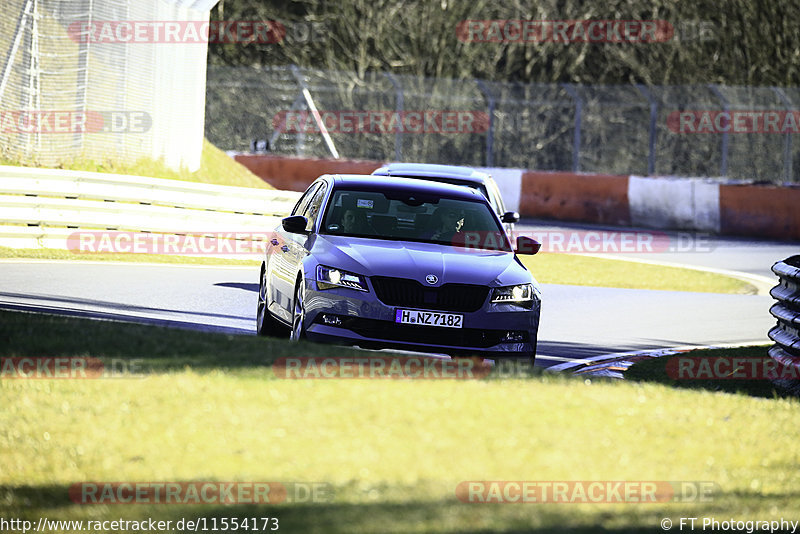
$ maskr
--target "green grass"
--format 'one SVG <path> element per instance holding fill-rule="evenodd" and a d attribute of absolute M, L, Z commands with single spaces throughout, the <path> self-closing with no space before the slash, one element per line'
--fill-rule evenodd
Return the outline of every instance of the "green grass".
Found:
<path fill-rule="evenodd" d="M 798 400 L 675 389 L 661 384 L 581 379 L 539 373 L 518 378 L 455 381 L 435 380 L 280 380 L 269 367 L 278 356 L 355 355 L 350 349 L 307 344 L 291 345 L 282 340 L 191 332 L 136 325 L 0 312 L 0 356 L 93 356 L 142 360 L 144 378 L 81 380 L 0 380 L 0 517 L 79 519 L 233 517 L 278 516 L 283 532 L 597 532 L 659 532 L 661 518 L 698 517 L 760 519 L 800 517 L 798 457 L 800 449 L 792 429 L 800 423 Z M 66 497 L 70 484 L 86 481 L 190 481 L 320 482 L 333 485 L 333 498 L 325 503 L 246 506 L 156 505 L 75 505 Z M 467 480 L 516 480 L 711 481 L 718 486 L 711 502 L 640 504 L 465 504 L 455 498 L 455 486 Z"/>
<path fill-rule="evenodd" d="M 218 257 L 198 256 L 187 256 L 164 254 L 110 253 L 88 253 L 57 249 L 19 249 L 7 247 L 0 247 L 0 258 L 13 259 L 69 260 L 86 261 L 100 261 L 123 262 L 180 264 L 195 265 L 235 265 L 258 266 L 261 261 L 252 259 L 231 259 Z"/>
<path fill-rule="evenodd" d="M 127 164 L 110 160 L 100 161 L 82 158 L 62 162 L 57 168 L 86 171 L 121 174 L 171 179 L 212 184 L 259 188 L 274 189 L 268 183 L 262 180 L 204 138 L 200 169 L 192 173 L 185 168 L 175 170 L 167 166 L 162 159 L 142 158 L 131 164 Z M 30 161 L 5 157 L 0 159 L 0 164 L 5 165 L 28 166 L 40 166 Z"/>
<path fill-rule="evenodd" d="M 656 265 L 616 259 L 568 254 L 542 253 L 532 256 L 520 256 L 524 264 L 531 269 L 539 282 L 545 283 L 622 288 L 742 294 L 754 294 L 758 291 L 753 285 L 741 280 L 720 274 L 678 267 Z"/>
<path fill-rule="evenodd" d="M 748 347 L 701 350 L 696 350 L 676 355 L 643 360 L 635 363 L 625 372 L 625 379 L 630 380 L 662 384 L 675 388 L 746 394 L 758 397 L 773 398 L 776 394 L 785 395 L 781 390 L 777 390 L 769 380 L 736 378 L 716 379 L 695 378 L 689 379 L 679 379 L 674 369 L 667 370 L 670 360 L 685 358 L 709 358 L 713 359 L 721 357 L 730 358 L 746 358 L 746 362 L 739 365 L 748 366 L 742 369 L 743 374 L 754 362 L 762 360 L 766 361 L 770 359 L 767 352 L 770 345 Z M 779 374 L 789 371 L 781 368 L 775 372 Z M 704 376 L 697 370 L 695 375 L 689 376 Z M 699 364 L 690 369 L 700 369 Z"/>
<path fill-rule="evenodd" d="M 689 269 L 566 254 L 544 254 L 533 256 L 520 256 L 527 267 L 531 269 L 540 283 L 661 290 L 710 292 L 714 293 L 755 294 L 755 288 L 750 284 L 728 276 Z M 258 265 L 260 261 L 251 259 L 231 260 L 221 258 L 168 255 L 86 253 L 74 253 L 66 250 L 48 249 L 19 249 L 0 247 L 0 258 L 109 261 L 147 262 L 164 263 L 224 265 Z"/>

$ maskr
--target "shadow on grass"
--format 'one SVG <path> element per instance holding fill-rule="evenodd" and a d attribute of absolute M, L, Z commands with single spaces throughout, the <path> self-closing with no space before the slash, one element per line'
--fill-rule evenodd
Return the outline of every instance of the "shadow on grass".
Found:
<path fill-rule="evenodd" d="M 389 357 L 394 353 L 373 351 L 367 352 L 351 347 L 306 342 L 292 343 L 288 339 L 192 330 L 152 325 L 32 313 L 0 311 L 0 357 L 93 357 L 112 364 L 111 369 L 126 369 L 123 360 L 131 360 L 130 371 L 145 374 L 179 370 L 189 367 L 196 371 L 209 370 L 229 370 L 268 369 L 279 358 L 330 357 L 350 358 L 370 356 Z M 531 368 L 529 364 L 503 361 L 496 366 L 492 378 L 522 378 L 541 375 L 543 369 Z M 486 377 L 485 373 L 477 373 L 476 377 Z"/>
<path fill-rule="evenodd" d="M 296 533 L 355 533 L 388 532 L 490 533 L 557 532 L 579 534 L 600 532 L 617 533 L 664 532 L 659 523 L 662 518 L 694 517 L 698 518 L 720 516 L 732 513 L 732 507 L 746 504 L 753 508 L 776 506 L 780 509 L 788 508 L 800 495 L 766 495 L 755 493 L 722 495 L 710 503 L 678 503 L 634 504 L 610 506 L 586 504 L 571 506 L 564 504 L 470 504 L 451 498 L 428 501 L 406 499 L 399 495 L 385 501 L 365 502 L 336 502 L 265 504 L 254 505 L 168 504 L 86 505 L 73 503 L 69 497 L 69 485 L 46 485 L 42 486 L 0 486 L 0 512 L 5 516 L 16 517 L 36 523 L 41 516 L 50 520 L 83 520 L 172 521 L 172 532 L 195 531 L 189 528 L 175 529 L 180 520 L 189 521 L 204 520 L 197 531 L 211 531 L 215 518 L 220 529 L 222 519 L 248 520 L 248 528 L 239 531 L 254 531 L 250 526 L 255 518 L 258 532 L 269 532 L 273 523 L 262 518 L 278 518 L 279 532 Z"/>
<path fill-rule="evenodd" d="M 103 359 L 127 359 L 140 361 L 139 369 L 145 372 L 157 372 L 182 369 L 187 366 L 197 369 L 226 369 L 256 367 L 268 367 L 278 358 L 310 355 L 352 355 L 352 349 L 301 343 L 293 344 L 283 339 L 200 331 L 151 325 L 30 313 L 0 311 L 0 355 L 6 357 L 95 357 Z"/>
<path fill-rule="evenodd" d="M 350 347 L 306 342 L 292 343 L 288 339 L 199 331 L 159 326 L 41 314 L 0 311 L 0 357 L 85 357 L 100 358 L 111 369 L 147 374 L 182 370 L 188 367 L 196 371 L 224 370 L 229 371 L 268 370 L 279 358 L 330 357 L 350 358 L 370 356 L 389 357 L 392 353 L 378 352 L 366 352 Z M 497 378 L 521 378 L 541 375 L 541 370 L 522 365 L 516 366 L 504 361 L 502 367 L 497 367 Z M 487 376 L 478 372 L 477 377 Z"/>
<path fill-rule="evenodd" d="M 676 388 L 742 394 L 760 398 L 772 398 L 795 397 L 791 393 L 773 383 L 766 373 L 759 373 L 758 369 L 764 369 L 763 364 L 773 364 L 767 353 L 767 346 L 757 346 L 725 349 L 696 350 L 677 355 L 642 360 L 635 363 L 625 372 L 625 379 L 643 382 L 654 382 Z M 765 375 L 760 378 L 737 378 L 736 375 L 753 376 L 753 368 L 756 375 Z M 775 373 L 779 375 L 787 370 L 779 368 Z M 680 364 L 685 364 L 684 371 L 680 371 Z M 715 361 L 720 361 L 723 365 L 715 366 Z"/>

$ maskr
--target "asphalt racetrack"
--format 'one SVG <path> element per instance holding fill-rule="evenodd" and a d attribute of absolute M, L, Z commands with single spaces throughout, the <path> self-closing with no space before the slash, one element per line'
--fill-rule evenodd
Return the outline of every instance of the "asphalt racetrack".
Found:
<path fill-rule="evenodd" d="M 258 267 L 197 266 L 32 260 L 3 260 L 0 264 L 0 308 L 124 320 L 204 330 L 255 335 Z M 767 332 L 774 322 L 768 311 L 773 299 L 767 295 L 732 295 L 587 287 L 544 284 L 537 364 L 546 367 L 567 361 L 612 353 L 693 345 L 768 343 Z M 771 264 L 798 252 L 796 244 L 719 238 L 709 238 L 710 250 L 651 254 L 646 259 L 672 264 L 691 265 L 743 272 L 769 281 Z M 528 222 L 517 229 L 532 228 L 534 223 Z"/>

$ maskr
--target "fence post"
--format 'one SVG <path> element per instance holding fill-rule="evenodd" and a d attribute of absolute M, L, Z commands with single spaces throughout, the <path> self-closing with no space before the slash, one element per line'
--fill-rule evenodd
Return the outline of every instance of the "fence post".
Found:
<path fill-rule="evenodd" d="M 0 101 L 1 101 L 10 76 L 11 69 L 14 63 L 14 59 L 17 53 L 25 28 L 27 18 L 32 16 L 29 12 L 32 5 L 32 0 L 28 0 L 20 13 L 15 32 L 15 36 L 7 55 L 6 61 L 0 80 Z"/>
<path fill-rule="evenodd" d="M 385 75 L 393 85 L 396 91 L 396 110 L 398 113 L 398 118 L 401 118 L 404 110 L 404 94 L 402 86 L 395 76 L 390 72 L 386 72 Z M 395 160 L 399 162 L 402 161 L 402 128 L 399 128 L 395 134 Z"/>
<path fill-rule="evenodd" d="M 484 95 L 486 97 L 488 109 L 488 128 L 486 142 L 486 158 L 485 163 L 487 167 L 493 167 L 493 153 L 494 131 L 494 113 L 496 104 L 496 100 L 490 89 L 488 88 L 483 80 L 475 79 L 476 82 L 479 89 Z"/>
<path fill-rule="evenodd" d="M 39 19 L 38 0 L 34 0 L 31 28 L 31 49 L 28 73 L 29 88 L 28 103 L 28 111 L 41 111 L 41 72 L 39 42 L 38 17 Z M 33 138 L 29 143 L 32 152 L 40 153 L 41 149 L 41 132 L 35 131 Z"/>
<path fill-rule="evenodd" d="M 570 84 L 562 83 L 561 86 L 575 101 L 575 122 L 573 140 L 573 172 L 579 172 L 580 168 L 581 131 L 583 102 L 574 87 Z"/>
<path fill-rule="evenodd" d="M 722 134 L 722 144 L 721 151 L 722 149 L 721 162 L 721 176 L 725 177 L 727 176 L 729 143 L 729 132 L 725 130 Z M 730 106 L 728 101 L 715 84 L 709 84 L 707 87 L 719 98 L 723 105 L 723 111 L 729 115 L 730 110 Z"/>
<path fill-rule="evenodd" d="M 77 110 L 85 113 L 88 107 L 90 56 L 91 50 L 91 40 L 88 35 L 82 34 L 78 44 L 79 48 L 76 68 L 78 81 L 76 86 L 75 105 Z M 86 139 L 82 131 L 73 133 L 73 150 L 79 153 L 83 149 Z M 94 5 L 92 0 L 88 1 L 88 23 L 87 28 L 94 24 Z M 127 61 L 128 48 L 129 44 L 122 45 L 125 51 Z M 86 32 L 91 31 L 87 29 Z"/>
<path fill-rule="evenodd" d="M 296 64 L 291 64 L 291 70 L 297 81 L 300 85 L 302 90 L 302 94 L 311 113 L 319 129 L 327 147 L 334 159 L 341 159 L 329 133 L 322 120 L 305 81 Z"/>
<path fill-rule="evenodd" d="M 650 109 L 649 135 L 648 144 L 648 175 L 651 176 L 655 174 L 655 155 L 656 147 L 658 103 L 652 96 L 647 87 L 641 84 L 637 84 L 636 87 L 644 97 L 648 100 Z"/>
<path fill-rule="evenodd" d="M 784 180 L 787 182 L 793 182 L 793 175 L 792 146 L 792 135 L 790 131 L 786 131 L 784 139 Z M 792 113 L 792 103 L 781 88 L 777 87 L 770 88 L 777 94 L 789 113 Z"/>
<path fill-rule="evenodd" d="M 284 116 L 281 122 L 275 126 L 273 121 L 273 131 L 268 142 L 269 151 L 270 150 L 274 151 L 274 148 L 280 135 L 283 131 L 286 125 L 286 116 Z M 302 94 L 299 94 L 295 99 L 287 112 L 287 114 L 304 106 L 304 99 Z M 299 135 L 299 131 L 298 133 L 294 135 Z"/>

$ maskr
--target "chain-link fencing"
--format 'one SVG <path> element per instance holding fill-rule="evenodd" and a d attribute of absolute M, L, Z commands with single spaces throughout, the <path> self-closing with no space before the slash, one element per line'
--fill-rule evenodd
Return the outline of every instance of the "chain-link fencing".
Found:
<path fill-rule="evenodd" d="M 793 133 L 800 133 L 800 90 L 794 88 L 703 86 L 583 86 L 568 84 L 521 84 L 466 80 L 436 79 L 371 72 L 360 78 L 355 73 L 314 70 L 294 66 L 263 68 L 208 66 L 205 135 L 220 148 L 236 151 L 264 151 L 285 155 L 424 162 L 624 174 L 701 176 L 776 183 L 800 181 L 799 149 L 793 141 Z"/>
<path fill-rule="evenodd" d="M 213 0 L 198 8 L 181 7 L 179 0 L 140 2 L 133 0 L 4 0 L 3 15 L 0 19 L 0 154 L 5 160 L 35 163 L 51 166 L 77 159 L 132 162 L 142 158 L 164 159 L 172 168 L 182 165 L 192 169 L 199 167 L 202 148 L 207 42 L 203 38 L 192 42 L 185 31 L 207 22 Z M 169 23 L 179 30 L 170 38 L 163 31 Z"/>

